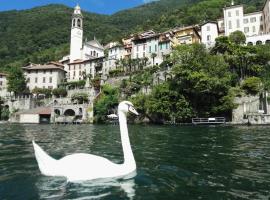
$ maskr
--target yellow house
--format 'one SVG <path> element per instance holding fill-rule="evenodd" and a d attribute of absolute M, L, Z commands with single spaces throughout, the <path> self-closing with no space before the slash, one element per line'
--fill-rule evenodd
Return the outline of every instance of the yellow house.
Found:
<path fill-rule="evenodd" d="M 200 35 L 197 30 L 197 27 L 195 26 L 190 26 L 186 27 L 176 28 L 172 30 L 173 35 L 172 40 L 172 46 L 175 46 L 183 44 L 187 44 L 200 43 L 201 39 Z"/>

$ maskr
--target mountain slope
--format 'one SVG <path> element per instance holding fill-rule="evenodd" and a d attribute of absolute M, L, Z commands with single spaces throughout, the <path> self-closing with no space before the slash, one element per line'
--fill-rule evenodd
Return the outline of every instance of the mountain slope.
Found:
<path fill-rule="evenodd" d="M 51 60 L 55 60 L 68 53 L 69 49 L 70 31 L 71 16 L 74 9 L 61 5 L 54 4 L 52 5 L 44 6 L 22 11 L 12 11 L 0 12 L 0 68 L 12 66 L 16 65 L 20 66 L 30 61 L 42 63 Z M 91 13 L 83 11 L 84 19 L 84 38 L 91 39 L 95 36 L 104 43 L 114 40 L 117 40 L 126 35 L 135 32 L 149 29 L 153 29 L 157 31 L 163 31 L 176 26 L 195 24 L 200 23 L 208 19 L 214 20 L 222 15 L 222 8 L 230 3 L 232 0 L 160 0 L 131 9 L 118 12 L 110 16 Z M 260 10 L 265 0 L 240 0 L 235 3 L 248 3 L 246 10 L 251 11 Z"/>

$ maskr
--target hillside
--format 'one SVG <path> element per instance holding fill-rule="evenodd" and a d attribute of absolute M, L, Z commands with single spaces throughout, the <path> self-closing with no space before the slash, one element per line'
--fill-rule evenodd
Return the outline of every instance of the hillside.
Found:
<path fill-rule="evenodd" d="M 73 9 L 62 5 L 54 4 L 21 11 L 12 11 L 0 12 L 0 68 L 6 68 L 10 66 L 20 66 L 30 61 L 42 63 L 51 60 L 55 60 L 68 53 L 69 48 L 70 22 Z M 221 16 L 223 7 L 231 2 L 229 0 L 161 0 L 130 9 L 118 12 L 110 16 L 91 13 L 84 11 L 84 37 L 90 39 L 95 36 L 104 43 L 114 40 L 117 40 L 130 33 L 150 29 L 161 31 L 177 26 L 200 23 L 208 19 L 215 19 Z M 242 0 L 235 3 L 247 3 L 246 10 L 251 11 L 260 10 L 265 0 Z"/>

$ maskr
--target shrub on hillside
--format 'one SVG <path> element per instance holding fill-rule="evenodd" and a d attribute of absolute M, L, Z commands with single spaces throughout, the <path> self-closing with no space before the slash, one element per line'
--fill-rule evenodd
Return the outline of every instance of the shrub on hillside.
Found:
<path fill-rule="evenodd" d="M 243 82 L 241 86 L 241 87 L 247 94 L 256 95 L 262 90 L 262 83 L 260 78 L 256 77 L 248 77 L 250 78 L 246 78 Z"/>
<path fill-rule="evenodd" d="M 57 97 L 66 97 L 67 95 L 67 90 L 64 88 L 56 88 L 52 90 L 52 94 L 56 96 Z"/>

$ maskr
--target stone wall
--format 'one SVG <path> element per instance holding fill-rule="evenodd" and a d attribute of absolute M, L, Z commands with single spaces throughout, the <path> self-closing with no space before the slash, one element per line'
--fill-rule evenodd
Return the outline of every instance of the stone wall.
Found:
<path fill-rule="evenodd" d="M 248 121 L 246 114 L 251 113 L 258 113 L 259 111 L 260 100 L 259 96 L 247 96 L 243 97 L 239 97 L 235 98 L 235 101 L 233 102 L 239 106 L 237 108 L 233 110 L 232 115 L 232 123 L 240 124 L 244 124 L 249 122 Z"/>

